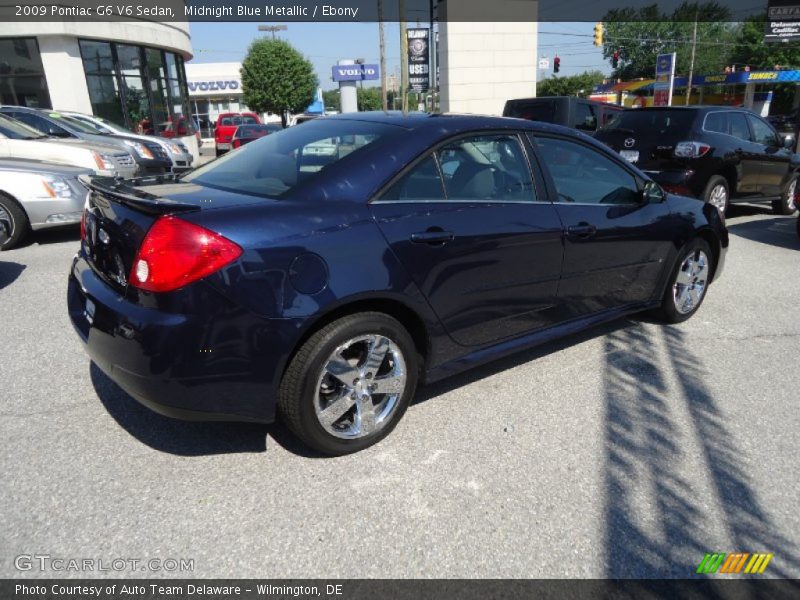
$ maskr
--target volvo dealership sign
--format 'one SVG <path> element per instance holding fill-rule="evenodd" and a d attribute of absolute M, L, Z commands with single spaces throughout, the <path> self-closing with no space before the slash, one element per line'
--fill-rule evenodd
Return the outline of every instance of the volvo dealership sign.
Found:
<path fill-rule="evenodd" d="M 187 82 L 187 83 L 190 94 L 211 93 L 223 91 L 234 92 L 238 92 L 241 86 L 240 81 L 231 79 L 229 80 L 190 81 Z"/>
<path fill-rule="evenodd" d="M 769 0 L 765 36 L 765 42 L 793 42 L 800 41 L 800 0 Z"/>
<path fill-rule="evenodd" d="M 333 81 L 339 82 L 344 81 L 352 81 L 375 80 L 379 79 L 379 66 L 368 64 L 354 64 L 350 65 L 336 65 L 332 67 L 332 75 Z"/>

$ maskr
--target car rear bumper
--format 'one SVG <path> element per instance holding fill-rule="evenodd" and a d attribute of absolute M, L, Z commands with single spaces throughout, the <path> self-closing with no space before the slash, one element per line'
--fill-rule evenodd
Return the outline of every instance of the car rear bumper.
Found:
<path fill-rule="evenodd" d="M 235 311 L 235 318 L 216 315 L 178 314 L 141 306 L 126 299 L 98 276 L 80 253 L 73 261 L 68 284 L 68 312 L 74 328 L 84 342 L 91 360 L 129 395 L 152 410 L 169 417 L 192 420 L 230 420 L 268 423 L 274 420 L 279 369 L 282 365 L 277 354 L 263 353 L 264 337 L 269 337 L 270 321 L 253 316 L 242 317 L 241 310 Z M 210 342 L 221 330 L 226 340 L 216 343 Z M 215 325 L 209 325 L 214 319 L 221 320 Z M 255 350 L 247 344 L 258 344 Z"/>
<path fill-rule="evenodd" d="M 664 170 L 642 170 L 667 191 L 675 194 L 697 198 L 701 197 L 703 193 L 705 184 L 698 175 L 696 171 L 689 169 L 668 169 Z"/>

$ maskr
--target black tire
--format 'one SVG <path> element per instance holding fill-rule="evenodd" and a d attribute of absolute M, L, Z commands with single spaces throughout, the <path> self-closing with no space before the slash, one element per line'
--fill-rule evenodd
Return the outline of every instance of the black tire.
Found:
<path fill-rule="evenodd" d="M 278 410 L 282 419 L 291 431 L 307 445 L 324 454 L 336 456 L 357 452 L 378 442 L 390 433 L 402 417 L 414 395 L 419 378 L 420 359 L 413 341 L 406 329 L 395 319 L 383 313 L 365 312 L 343 317 L 327 325 L 316 332 L 304 343 L 292 360 L 283 377 L 279 391 Z M 399 349 L 406 367 L 406 378 L 405 387 L 393 409 L 379 429 L 371 434 L 356 438 L 344 439 L 329 432 L 324 428 L 316 414 L 315 405 L 317 401 L 318 383 L 329 358 L 338 347 L 352 339 L 371 334 L 378 334 L 391 340 Z"/>
<path fill-rule="evenodd" d="M 714 175 L 708 181 L 703 194 L 703 200 L 707 203 L 711 203 L 712 195 L 717 187 L 721 187 L 724 191 L 725 194 L 724 205 L 716 207 L 724 217 L 728 212 L 730 205 L 730 194 L 728 182 L 726 178 L 720 175 Z"/>
<path fill-rule="evenodd" d="M 781 197 L 772 202 L 772 209 L 774 214 L 783 215 L 792 215 L 797 209 L 795 200 L 797 196 L 798 186 L 800 186 L 799 176 L 796 173 L 785 185 L 781 193 Z M 790 193 L 793 188 L 794 194 Z M 790 197 L 794 195 L 794 198 Z"/>
<path fill-rule="evenodd" d="M 667 286 L 665 290 L 660 309 L 657 312 L 657 316 L 667 323 L 675 324 L 685 321 L 695 314 L 702 304 L 707 293 L 710 282 L 710 276 L 714 269 L 714 257 L 707 242 L 700 238 L 695 238 L 685 245 L 683 249 L 679 252 L 678 257 L 671 271 Z M 676 284 L 678 275 L 687 258 L 691 255 L 697 259 L 699 252 L 703 252 L 707 258 L 707 265 L 705 271 L 705 283 L 699 301 L 695 303 L 691 309 L 686 312 L 678 310 L 676 296 Z"/>
<path fill-rule="evenodd" d="M 13 248 L 23 240 L 30 230 L 30 223 L 26 214 L 19 204 L 12 198 L 4 194 L 0 193 L 0 217 L 6 222 L 6 226 L 8 233 L 8 238 L 5 243 L 0 246 L 0 250 L 7 250 Z"/>

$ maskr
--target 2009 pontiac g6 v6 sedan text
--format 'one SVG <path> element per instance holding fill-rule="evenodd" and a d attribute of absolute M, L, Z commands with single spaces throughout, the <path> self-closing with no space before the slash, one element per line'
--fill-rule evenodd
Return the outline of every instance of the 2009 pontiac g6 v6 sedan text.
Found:
<path fill-rule="evenodd" d="M 133 397 L 162 414 L 185 418 L 272 421 L 277 413 L 306 444 L 331 455 L 362 450 L 387 435 L 401 418 L 421 381 L 432 381 L 538 343 L 634 312 L 655 308 L 668 323 L 685 320 L 698 309 L 712 280 L 720 274 L 729 237 L 716 209 L 697 200 L 667 194 L 633 166 L 584 134 L 553 125 L 493 117 L 362 113 L 321 119 L 271 134 L 172 182 L 152 185 L 93 179 L 84 217 L 82 243 L 69 275 L 69 313 L 94 362 Z"/>

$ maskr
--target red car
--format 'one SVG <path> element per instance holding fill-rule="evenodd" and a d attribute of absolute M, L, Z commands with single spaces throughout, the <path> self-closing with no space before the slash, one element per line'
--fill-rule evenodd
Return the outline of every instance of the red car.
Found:
<path fill-rule="evenodd" d="M 245 113 L 221 113 L 217 119 L 215 129 L 215 145 L 216 155 L 218 156 L 230 150 L 232 146 L 232 140 L 235 130 L 241 125 L 253 125 L 262 123 L 258 115 L 254 113 L 249 112 Z"/>

